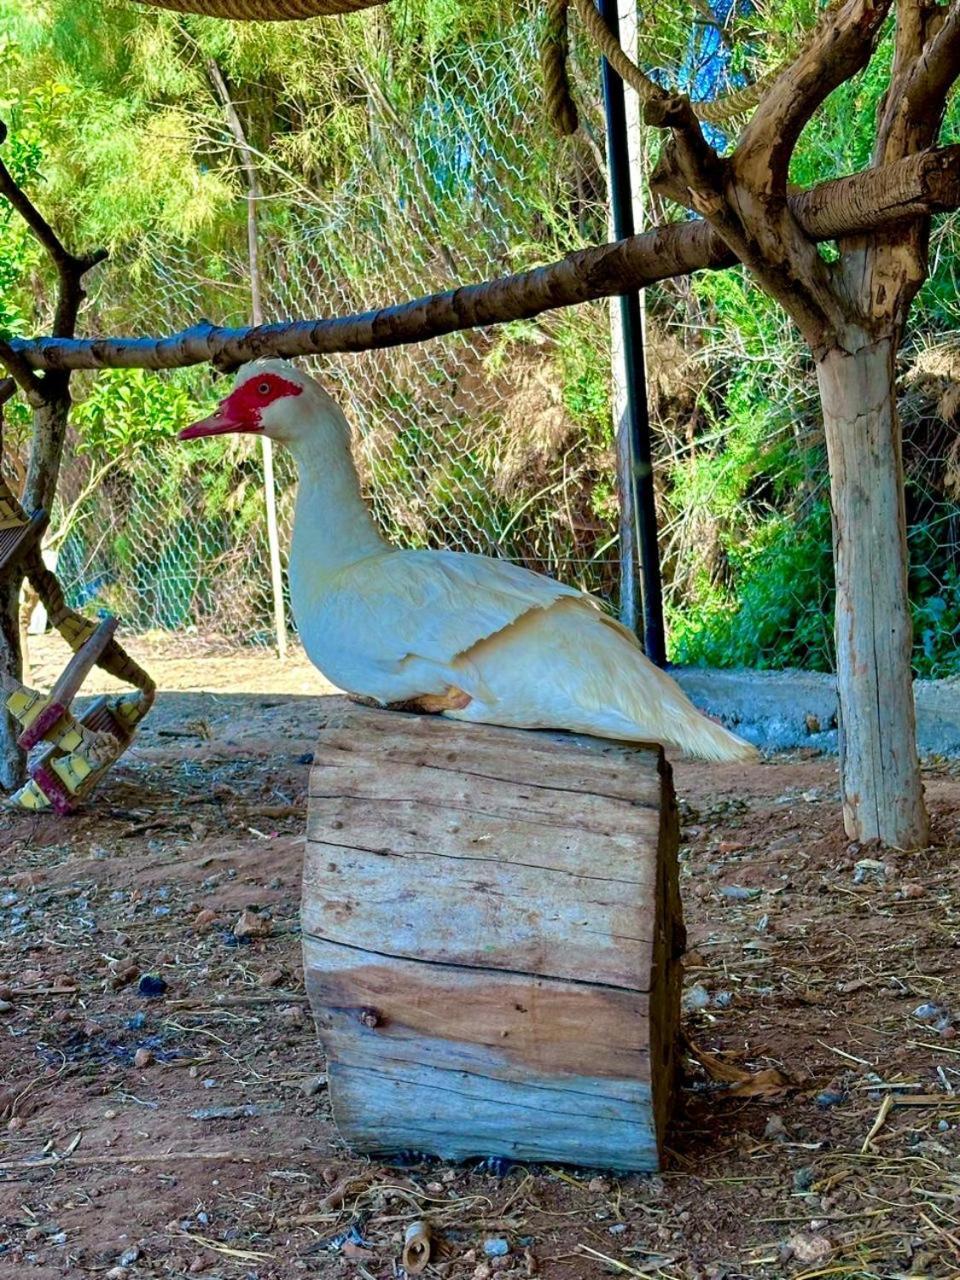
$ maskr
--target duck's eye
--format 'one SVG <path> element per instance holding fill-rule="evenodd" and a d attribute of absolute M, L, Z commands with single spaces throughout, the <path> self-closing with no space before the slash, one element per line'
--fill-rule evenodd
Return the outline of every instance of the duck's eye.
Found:
<path fill-rule="evenodd" d="M 271 388 L 269 383 L 265 382 L 261 382 L 258 387 L 258 391 L 261 395 L 265 395 L 269 394 Z"/>

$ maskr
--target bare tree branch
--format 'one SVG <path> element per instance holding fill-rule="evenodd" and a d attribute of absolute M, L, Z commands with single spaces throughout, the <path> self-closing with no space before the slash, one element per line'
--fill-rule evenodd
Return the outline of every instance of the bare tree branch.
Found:
<path fill-rule="evenodd" d="M 762 104 L 744 130 L 731 163 L 736 171 L 753 189 L 780 196 L 785 194 L 789 161 L 802 128 L 831 92 L 863 68 L 870 58 L 891 0 L 847 0 L 842 5 L 826 11 L 799 56 L 783 70 L 763 97 Z"/>
<path fill-rule="evenodd" d="M 960 0 L 953 0 L 948 8 L 929 0 L 898 0 L 894 60 L 889 86 L 880 109 L 874 153 L 875 165 L 895 164 L 930 147 L 939 135 L 948 94 L 960 69 Z M 837 275 L 837 285 L 851 298 L 859 298 L 867 316 L 890 315 L 898 329 L 903 328 L 911 303 L 927 273 L 929 217 L 921 212 L 907 226 L 850 238 L 842 243 L 843 265 Z M 863 297 L 863 281 L 870 280 L 870 298 Z"/>
<path fill-rule="evenodd" d="M 4 399 L 8 399 L 18 385 L 30 404 L 35 407 L 43 403 L 44 399 L 43 383 L 21 354 L 15 351 L 5 339 L 0 338 L 0 361 L 5 365 L 11 376 L 11 382 L 15 385 Z"/>
<path fill-rule="evenodd" d="M 259 356 L 296 356 L 376 349 L 417 342 L 459 330 L 535 316 L 544 311 L 629 292 L 664 279 L 733 265 L 737 260 L 715 228 L 700 220 L 665 225 L 618 243 L 589 248 L 533 270 L 356 315 L 234 329 L 202 324 L 169 337 L 17 340 L 10 345 L 34 369 L 61 370 L 115 367 L 172 368 L 207 362 L 228 369 Z M 960 206 L 960 145 L 926 152 L 880 170 L 869 170 L 787 197 L 791 214 L 811 240 L 825 240 Z"/>
<path fill-rule="evenodd" d="M 937 16 L 943 16 L 936 31 L 927 41 L 911 72 L 904 94 L 906 110 L 914 120 L 935 121 L 934 128 L 938 128 L 949 91 L 960 72 L 960 0 L 954 0 L 946 12 L 936 11 Z"/>
<path fill-rule="evenodd" d="M 60 285 L 53 329 L 57 336 L 67 336 L 73 332 L 80 304 L 84 296 L 81 285 L 82 276 L 109 255 L 104 248 L 79 257 L 68 251 L 57 234 L 16 181 L 4 163 L 0 160 L 0 192 L 23 218 L 36 238 L 47 252 L 58 273 Z M 7 133 L 6 125 L 0 120 L 0 144 L 5 140 Z"/>

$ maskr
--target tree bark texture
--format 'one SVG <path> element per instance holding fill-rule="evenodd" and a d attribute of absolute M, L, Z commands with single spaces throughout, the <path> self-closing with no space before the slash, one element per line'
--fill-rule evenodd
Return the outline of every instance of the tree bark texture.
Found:
<path fill-rule="evenodd" d="M 911 669 L 912 630 L 907 591 L 907 548 L 900 427 L 895 397 L 895 339 L 888 337 L 866 342 L 853 353 L 833 347 L 817 364 L 830 470 L 837 600 L 835 614 L 844 826 L 849 837 L 908 849 L 925 845 L 929 835 L 918 765 Z"/>
<path fill-rule="evenodd" d="M 22 671 L 19 635 L 19 599 L 21 579 L 18 572 L 12 580 L 0 583 L 0 689 L 5 675 L 20 680 Z M 17 743 L 18 724 L 8 715 L 4 707 L 0 707 L 0 790 L 14 791 L 24 782 L 26 761 L 24 753 Z"/>
<path fill-rule="evenodd" d="M 704 220 L 667 224 L 617 243 L 588 248 L 532 270 L 355 315 L 234 329 L 204 323 L 170 337 L 69 339 L 55 337 L 11 342 L 10 346 L 34 369 L 59 370 L 117 367 L 172 368 L 211 361 L 226 370 L 258 357 L 287 357 L 388 348 L 475 327 L 533 317 L 543 311 L 630 292 L 665 279 L 734 265 L 737 259 L 717 230 Z M 787 202 L 793 219 L 813 240 L 827 240 L 899 221 L 908 216 L 960 206 L 960 145 L 919 153 L 887 167 L 882 176 L 870 170 L 789 195 Z"/>
<path fill-rule="evenodd" d="M 66 378 L 55 374 L 49 381 L 50 397 L 34 409 L 30 452 L 26 479 L 21 502 L 28 514 L 40 506 L 50 512 L 56 496 L 63 450 L 68 424 L 71 401 Z M 44 385 L 48 390 L 48 381 Z"/>

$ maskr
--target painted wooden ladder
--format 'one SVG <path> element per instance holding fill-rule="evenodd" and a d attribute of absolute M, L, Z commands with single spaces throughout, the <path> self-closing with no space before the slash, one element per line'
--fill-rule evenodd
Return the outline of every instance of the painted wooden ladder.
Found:
<path fill-rule="evenodd" d="M 5 708 L 21 727 L 17 743 L 30 753 L 27 782 L 6 801 L 9 805 L 35 811 L 51 808 L 62 815 L 72 812 L 131 743 L 138 725 L 151 706 L 156 692 L 153 680 L 126 653 L 113 637 L 119 622 L 111 616 L 95 622 L 69 609 L 59 582 L 40 557 L 40 539 L 47 522 L 46 512 L 40 509 L 28 518 L 5 482 L 0 479 L 0 575 L 25 561 L 24 570 L 42 599 L 51 622 L 75 652 L 49 694 L 39 693 L 10 676 L 3 678 Z M 75 714 L 71 706 L 86 676 L 96 664 L 135 687 L 133 691 L 99 698 L 81 714 Z"/>

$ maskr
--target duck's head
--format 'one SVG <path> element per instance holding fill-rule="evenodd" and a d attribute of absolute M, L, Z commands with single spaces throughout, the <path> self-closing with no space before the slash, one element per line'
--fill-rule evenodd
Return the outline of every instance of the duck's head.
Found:
<path fill-rule="evenodd" d="M 327 443 L 349 444 L 349 429 L 339 406 L 315 379 L 283 359 L 251 361 L 238 370 L 233 390 L 221 402 L 212 415 L 180 431 L 179 438 L 185 440 L 229 433 L 250 433 L 266 435 L 296 451 L 301 442 L 321 443 L 318 437 L 327 436 Z"/>

